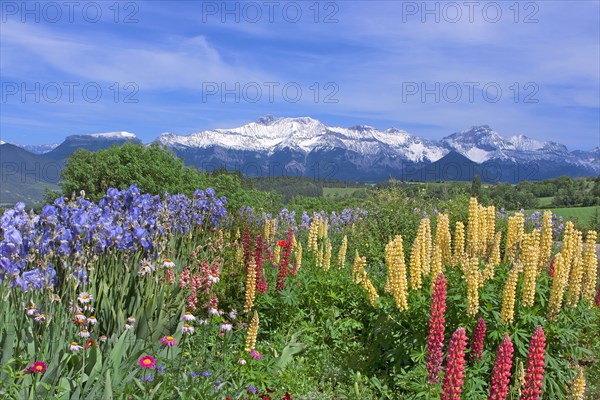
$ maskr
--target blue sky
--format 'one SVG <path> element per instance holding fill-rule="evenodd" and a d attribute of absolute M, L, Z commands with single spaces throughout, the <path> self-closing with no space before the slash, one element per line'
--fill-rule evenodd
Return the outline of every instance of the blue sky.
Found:
<path fill-rule="evenodd" d="M 268 113 L 277 116 L 310 116 L 330 125 L 349 126 L 365 123 L 381 129 L 396 127 L 433 140 L 474 125 L 487 124 L 503 135 L 524 134 L 532 138 L 558 141 L 573 149 L 588 149 L 600 145 L 600 1 L 477 2 L 347 1 L 227 1 L 120 1 L 117 8 L 114 1 L 40 2 L 3 1 L 1 5 L 0 64 L 2 91 L 0 102 L 0 137 L 3 141 L 35 144 L 61 142 L 66 135 L 123 130 L 133 132 L 147 143 L 165 131 L 186 134 L 210 128 L 240 126 Z"/>

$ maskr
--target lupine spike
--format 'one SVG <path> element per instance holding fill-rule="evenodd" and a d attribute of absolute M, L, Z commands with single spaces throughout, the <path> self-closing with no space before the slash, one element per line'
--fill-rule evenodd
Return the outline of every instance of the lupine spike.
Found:
<path fill-rule="evenodd" d="M 513 356 L 514 350 L 513 345 L 508 334 L 505 334 L 504 338 L 497 351 L 490 386 L 490 393 L 487 400 L 505 400 L 508 394 L 509 388 Z"/>
<path fill-rule="evenodd" d="M 448 349 L 447 363 L 442 390 L 441 399 L 444 400 L 461 400 L 462 387 L 464 383 L 465 351 L 467 343 L 467 339 L 465 329 L 460 326 L 454 333 L 451 339 Z"/>
<path fill-rule="evenodd" d="M 440 274 L 435 281 L 430 312 L 429 328 L 427 350 L 427 361 L 428 379 L 431 384 L 439 382 L 439 374 L 443 359 L 443 348 L 445 324 L 445 320 L 444 316 L 446 309 L 446 279 L 444 275 Z"/>
<path fill-rule="evenodd" d="M 472 342 L 471 347 L 471 360 L 476 361 L 481 361 L 483 352 L 485 336 L 486 332 L 486 324 L 484 319 L 480 317 L 477 322 L 476 328 L 474 330 Z"/>
<path fill-rule="evenodd" d="M 545 357 L 545 351 L 546 341 L 542 327 L 538 325 L 530 341 L 527 362 L 527 367 L 525 375 L 525 380 L 520 400 L 539 400 L 542 392 L 542 387 L 544 375 Z"/>

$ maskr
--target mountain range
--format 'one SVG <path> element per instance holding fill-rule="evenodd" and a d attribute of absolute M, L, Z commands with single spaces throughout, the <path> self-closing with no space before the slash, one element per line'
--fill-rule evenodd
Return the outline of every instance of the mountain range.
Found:
<path fill-rule="evenodd" d="M 566 146 L 555 142 L 535 140 L 522 135 L 504 137 L 487 125 L 477 126 L 449 135 L 438 141 L 424 139 L 400 129 L 392 128 L 382 131 L 370 126 L 362 125 L 345 128 L 326 125 L 312 118 L 278 118 L 267 116 L 237 128 L 207 130 L 183 136 L 172 133 L 163 133 L 154 141 L 170 149 L 188 165 L 205 170 L 211 170 L 224 166 L 232 170 L 240 170 L 247 176 L 287 175 L 369 182 L 377 182 L 391 178 L 423 181 L 446 180 L 472 180 L 476 173 L 486 182 L 500 181 L 514 183 L 523 180 L 540 180 L 564 175 L 587 176 L 600 174 L 600 147 L 589 151 L 569 151 Z M 15 201 L 35 202 L 41 200 L 45 187 L 56 188 L 60 171 L 69 155 L 78 148 L 95 151 L 130 141 L 142 143 L 135 134 L 127 132 L 104 133 L 68 136 L 60 145 L 17 145 L 0 142 L 0 157 L 3 187 L 0 191 L 0 203 L 11 203 Z"/>

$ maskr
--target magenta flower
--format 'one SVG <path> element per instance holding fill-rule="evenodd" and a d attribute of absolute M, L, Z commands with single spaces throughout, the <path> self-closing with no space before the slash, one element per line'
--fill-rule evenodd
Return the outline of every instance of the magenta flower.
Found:
<path fill-rule="evenodd" d="M 139 359 L 139 365 L 143 368 L 152 368 L 155 366 L 156 362 L 154 357 L 150 355 L 145 355 Z"/>
<path fill-rule="evenodd" d="M 427 346 L 427 369 L 429 373 L 428 379 L 431 384 L 439 382 L 439 374 L 442 364 L 443 356 L 445 321 L 444 315 L 446 308 L 446 280 L 444 275 L 440 274 L 435 281 L 430 313 L 428 341 Z"/>
<path fill-rule="evenodd" d="M 486 330 L 486 324 L 483 318 L 478 318 L 478 322 L 474 331 L 473 336 L 471 347 L 471 361 L 482 361 L 482 355 L 484 346 L 484 342 Z"/>
<path fill-rule="evenodd" d="M 179 342 L 173 337 L 171 336 L 166 336 L 160 339 L 160 343 L 168 347 L 172 347 Z"/>
<path fill-rule="evenodd" d="M 497 351 L 490 387 L 490 394 L 487 400 L 505 400 L 509 391 L 513 354 L 514 352 L 513 345 L 508 334 L 505 334 L 504 340 L 500 345 Z"/>
<path fill-rule="evenodd" d="M 32 373 L 36 374 L 37 373 L 41 374 L 45 372 L 47 368 L 47 366 L 45 362 L 39 361 L 35 361 L 32 366 L 28 367 L 24 372 L 26 374 Z"/>
<path fill-rule="evenodd" d="M 441 396 L 441 400 L 460 400 L 461 398 L 462 387 L 464 382 L 465 356 L 465 351 L 467 343 L 467 338 L 464 328 L 460 327 L 454 332 L 448 348 L 447 363 L 443 384 L 443 392 Z"/>
<path fill-rule="evenodd" d="M 545 351 L 546 341 L 542 327 L 538 325 L 530 340 L 527 365 L 525 376 L 525 381 L 521 396 L 521 400 L 539 400 L 541 395 L 544 375 L 545 359 Z"/>

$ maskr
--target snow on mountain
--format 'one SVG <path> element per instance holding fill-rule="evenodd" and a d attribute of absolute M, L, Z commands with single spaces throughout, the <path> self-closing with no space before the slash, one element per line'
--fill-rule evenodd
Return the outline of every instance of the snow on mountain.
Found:
<path fill-rule="evenodd" d="M 385 131 L 380 131 L 373 127 L 363 125 L 347 128 L 327 126 L 317 120 L 308 117 L 294 118 L 276 118 L 268 116 L 240 127 L 229 129 L 217 129 L 199 132 L 186 136 L 181 136 L 171 133 L 162 134 L 157 140 L 159 144 L 181 150 L 217 146 L 234 150 L 263 152 L 271 154 L 279 150 L 290 149 L 306 154 L 316 150 L 341 149 L 365 155 L 374 155 L 388 154 L 414 161 L 436 161 L 448 152 L 445 149 L 429 141 L 411 135 L 404 131 L 392 128 Z"/>
<path fill-rule="evenodd" d="M 31 145 L 27 144 L 25 145 L 17 145 L 20 147 L 32 153 L 37 154 L 44 154 L 49 152 L 56 148 L 60 144 L 49 144 Z"/>
<path fill-rule="evenodd" d="M 487 125 L 470 127 L 472 128 L 450 135 L 442 139 L 441 143 L 447 148 L 458 152 L 473 161 L 480 163 L 490 160 L 506 160 L 515 162 L 549 160 L 560 158 L 564 161 L 570 162 L 574 164 L 578 163 L 577 157 L 563 145 L 555 142 L 534 140 L 523 135 L 518 135 L 510 137 L 503 137 Z"/>
<path fill-rule="evenodd" d="M 97 133 L 81 135 L 84 136 L 90 137 L 94 138 L 111 139 L 134 139 L 138 137 L 134 134 L 129 132 L 123 131 L 119 132 L 115 132 Z"/>

